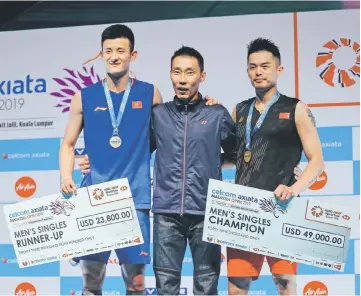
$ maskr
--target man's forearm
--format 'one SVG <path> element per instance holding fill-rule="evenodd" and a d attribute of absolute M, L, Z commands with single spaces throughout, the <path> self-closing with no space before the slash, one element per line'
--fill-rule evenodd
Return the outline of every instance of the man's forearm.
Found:
<path fill-rule="evenodd" d="M 74 147 L 70 146 L 62 145 L 60 149 L 59 155 L 60 161 L 60 172 L 62 180 L 70 178 L 71 180 L 72 178 L 72 174 L 74 167 L 75 162 L 74 151 Z"/>
<path fill-rule="evenodd" d="M 317 179 L 324 169 L 324 162 L 321 160 L 315 159 L 311 159 L 313 160 L 310 160 L 304 171 L 297 182 L 292 186 L 295 190 L 296 192 L 300 193 L 302 192 L 311 186 Z"/>

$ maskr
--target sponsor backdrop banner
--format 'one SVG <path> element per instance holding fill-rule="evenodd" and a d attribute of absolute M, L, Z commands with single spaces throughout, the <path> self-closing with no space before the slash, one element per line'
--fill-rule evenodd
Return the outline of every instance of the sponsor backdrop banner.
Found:
<path fill-rule="evenodd" d="M 131 69 L 136 78 L 158 85 L 165 101 L 173 100 L 173 91 L 169 77 L 170 59 L 174 51 L 183 45 L 194 47 L 204 55 L 207 78 L 200 88 L 203 95 L 207 94 L 221 101 L 231 113 L 236 103 L 252 97 L 254 93 L 246 73 L 247 50 L 246 45 L 253 39 L 259 37 L 271 38 L 280 48 L 285 71 L 279 82 L 279 90 L 285 94 L 298 97 L 310 106 L 316 118 L 326 164 L 325 170 L 318 179 L 302 196 L 359 208 L 360 198 L 360 152 L 359 101 L 360 49 L 359 10 L 273 14 L 130 23 L 136 37 L 135 46 L 139 54 Z M 5 70 L 0 73 L 0 185 L 2 189 L 0 211 L 0 295 L 80 295 L 82 283 L 80 268 L 67 261 L 51 263 L 22 269 L 18 267 L 2 208 L 6 204 L 57 193 L 60 188 L 58 153 L 69 114 L 70 99 L 76 91 L 104 77 L 104 68 L 98 54 L 101 47 L 100 35 L 106 25 L 11 32 L 0 32 L 0 41 L 7 53 L 0 56 L 0 63 Z M 359 263 L 359 220 L 354 221 L 344 272 L 336 271 L 300 264 L 298 271 L 297 287 L 299 295 L 358 295 L 360 290 Z M 112 255 L 109 260 L 108 269 L 103 291 L 104 295 L 116 295 L 125 293 L 116 256 Z M 251 287 L 250 295 L 273 295 L 277 293 L 268 265 L 264 264 L 261 276 Z M 188 248 L 183 262 L 181 295 L 192 295 L 192 280 L 193 268 L 191 255 Z M 224 248 L 221 257 L 222 267 L 218 290 L 221 295 L 227 294 L 227 282 L 226 253 Z M 152 266 L 146 268 L 146 295 L 157 294 Z M 77 141 L 75 153 L 77 162 L 86 152 L 82 137 Z M 234 167 L 228 167 L 223 170 L 224 180 L 234 182 Z M 74 182 L 79 185 L 82 177 L 79 170 L 74 170 Z M 306 160 L 303 156 L 300 168 L 305 168 Z"/>

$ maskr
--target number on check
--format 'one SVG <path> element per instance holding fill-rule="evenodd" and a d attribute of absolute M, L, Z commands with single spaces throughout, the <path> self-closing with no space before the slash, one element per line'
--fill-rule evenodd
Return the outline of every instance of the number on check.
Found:
<path fill-rule="evenodd" d="M 133 219 L 133 215 L 131 209 L 132 208 L 127 207 L 129 208 L 120 209 L 108 212 L 101 213 L 89 216 L 81 217 L 82 218 L 77 218 L 77 221 L 78 227 L 80 231 L 98 227 L 100 227 L 116 223 L 118 223 Z"/>
<path fill-rule="evenodd" d="M 324 244 L 342 248 L 344 245 L 345 237 L 342 235 L 335 234 L 327 232 L 303 227 L 285 223 L 282 230 L 282 235 L 290 237 L 293 237 L 298 239 L 311 241 Z"/>

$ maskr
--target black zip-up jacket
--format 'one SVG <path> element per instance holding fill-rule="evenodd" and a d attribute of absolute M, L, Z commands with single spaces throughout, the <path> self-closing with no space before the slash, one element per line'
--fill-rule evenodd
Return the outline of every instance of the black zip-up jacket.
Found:
<path fill-rule="evenodd" d="M 153 185 L 154 189 L 152 211 L 156 213 L 166 213 L 204 215 L 205 209 L 209 178 L 222 180 L 221 153 L 221 146 L 226 154 L 234 155 L 236 143 L 235 126 L 231 116 L 225 107 L 219 105 L 207 106 L 201 95 L 197 99 L 193 104 L 186 104 L 176 97 L 171 101 L 154 107 L 152 113 L 151 146 L 156 145 L 156 153 L 154 167 Z"/>

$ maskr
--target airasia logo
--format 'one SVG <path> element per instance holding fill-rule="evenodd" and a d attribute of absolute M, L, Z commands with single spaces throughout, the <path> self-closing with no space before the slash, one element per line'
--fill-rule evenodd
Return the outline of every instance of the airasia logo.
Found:
<path fill-rule="evenodd" d="M 36 186 L 32 184 L 28 183 L 25 184 L 25 185 L 21 183 L 16 187 L 16 191 L 30 191 L 35 190 Z"/>
<path fill-rule="evenodd" d="M 345 220 L 350 220 L 351 219 L 348 215 L 344 215 L 341 217 Z"/>
<path fill-rule="evenodd" d="M 23 282 L 16 287 L 15 292 L 15 296 L 36 296 L 37 294 L 37 292 L 35 288 L 31 283 L 27 282 Z"/>
<path fill-rule="evenodd" d="M 325 171 L 323 171 L 317 179 L 309 188 L 311 190 L 320 190 L 325 187 L 326 183 L 327 185 L 328 177 Z"/>
<path fill-rule="evenodd" d="M 17 181 L 15 185 L 15 191 L 20 197 L 24 198 L 28 198 L 32 196 L 35 193 L 36 189 L 36 182 L 32 178 L 28 176 L 24 176 L 17 180 Z"/>
<path fill-rule="evenodd" d="M 328 294 L 328 290 L 326 286 L 323 282 L 317 281 L 312 281 L 305 285 L 304 289 L 303 290 L 303 295 L 306 296 L 316 296 L 320 295 L 327 296 Z"/>

